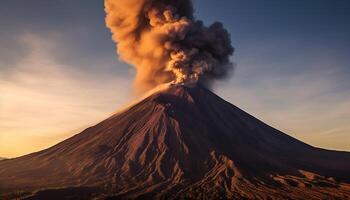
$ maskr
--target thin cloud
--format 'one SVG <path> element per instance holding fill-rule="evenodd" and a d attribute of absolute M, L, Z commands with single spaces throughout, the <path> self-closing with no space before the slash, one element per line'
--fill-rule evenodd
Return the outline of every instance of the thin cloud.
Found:
<path fill-rule="evenodd" d="M 0 155 L 8 157 L 17 156 L 47 147 L 72 134 L 71 130 L 77 130 L 89 126 L 103 119 L 108 116 L 116 109 L 127 102 L 130 94 L 127 89 L 129 81 L 122 77 L 107 75 L 100 77 L 94 76 L 88 72 L 80 71 L 73 72 L 72 67 L 60 64 L 50 52 L 55 49 L 55 43 L 60 41 L 55 40 L 55 37 L 42 37 L 32 34 L 27 34 L 19 37 L 18 39 L 22 45 L 26 45 L 30 48 L 30 52 L 27 56 L 20 58 L 16 65 L 11 66 L 11 72 L 1 74 L 0 85 Z"/>
<path fill-rule="evenodd" d="M 239 75 L 235 76 L 236 80 L 229 89 L 223 85 L 218 92 L 227 99 L 262 120 L 273 126 L 306 142 L 316 146 L 341 150 L 349 150 L 350 138 L 345 136 L 350 132 L 350 91 L 345 89 L 339 89 L 338 77 L 340 76 L 338 70 L 319 70 L 295 75 L 273 76 L 266 76 L 260 79 L 255 79 L 255 83 L 250 85 L 240 84 Z M 325 130 L 332 130 L 325 134 Z M 328 142 L 331 137 L 333 142 Z"/>

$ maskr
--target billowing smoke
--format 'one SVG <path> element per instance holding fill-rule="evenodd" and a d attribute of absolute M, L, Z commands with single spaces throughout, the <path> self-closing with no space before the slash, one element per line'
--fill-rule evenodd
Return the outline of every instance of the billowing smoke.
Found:
<path fill-rule="evenodd" d="M 191 0 L 105 0 L 106 22 L 112 33 L 113 40 L 117 43 L 117 52 L 122 60 L 134 66 L 137 70 L 135 82 L 136 88 L 140 91 L 145 91 L 157 85 L 168 82 L 190 84 L 199 82 L 204 85 L 210 85 L 213 80 L 222 78 L 226 76 L 232 67 L 229 58 L 233 53 L 234 50 L 231 44 L 230 36 L 221 23 L 216 22 L 208 27 L 203 25 L 201 21 L 195 19 L 193 15 L 193 9 Z"/>

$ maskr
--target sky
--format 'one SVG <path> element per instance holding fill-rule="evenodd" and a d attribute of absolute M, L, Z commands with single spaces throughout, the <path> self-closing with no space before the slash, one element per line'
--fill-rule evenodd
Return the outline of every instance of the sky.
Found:
<path fill-rule="evenodd" d="M 206 24 L 221 21 L 230 33 L 235 52 L 231 59 L 235 64 L 235 70 L 231 78 L 216 83 L 213 91 L 223 98 L 270 125 L 298 139 L 315 146 L 329 149 L 350 151 L 350 39 L 350 1 L 344 0 L 293 1 L 289 0 L 222 0 L 218 1 L 202 0 L 194 0 L 195 16 Z M 109 30 L 105 26 L 103 1 L 95 0 L 26 0 L 3 0 L 0 6 L 0 157 L 16 157 L 44 149 L 74 135 L 106 118 L 124 105 L 136 98 L 133 91 L 132 82 L 135 72 L 132 67 L 118 60 Z"/>

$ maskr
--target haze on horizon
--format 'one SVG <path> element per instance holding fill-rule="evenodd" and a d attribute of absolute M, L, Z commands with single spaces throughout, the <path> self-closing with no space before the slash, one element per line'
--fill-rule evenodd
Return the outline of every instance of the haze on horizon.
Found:
<path fill-rule="evenodd" d="M 236 51 L 232 61 L 237 65 L 233 77 L 216 84 L 215 93 L 274 127 L 309 144 L 325 148 L 350 151 L 350 61 L 348 55 L 350 48 L 350 28 L 347 24 L 350 18 L 348 1 L 333 1 L 329 0 L 300 2 L 292 1 L 225 0 L 218 2 L 194 0 L 196 15 L 207 24 L 217 20 L 222 21 L 230 33 Z M 0 20 L 1 24 L 0 39 L 0 157 L 15 157 L 46 148 L 106 118 L 118 108 L 133 100 L 132 81 L 135 72 L 131 66 L 117 60 L 110 32 L 105 26 L 104 19 L 105 15 L 102 1 L 85 0 L 67 1 L 57 0 L 53 1 L 35 0 L 28 1 L 13 0 L 4 2 L 0 6 Z"/>

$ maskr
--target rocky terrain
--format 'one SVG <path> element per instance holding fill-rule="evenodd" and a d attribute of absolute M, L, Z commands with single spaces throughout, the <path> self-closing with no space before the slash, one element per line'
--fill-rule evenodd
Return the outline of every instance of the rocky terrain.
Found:
<path fill-rule="evenodd" d="M 219 97 L 210 91 L 199 86 L 191 87 L 175 85 L 153 94 L 125 110 L 48 149 L 17 158 L 0 161 L 0 192 L 3 198 L 19 198 L 38 199 L 49 196 L 61 199 L 138 199 L 299 199 L 350 199 L 350 153 L 316 148 L 295 139 L 269 126 Z M 40 190 L 33 197 L 33 192 Z"/>

